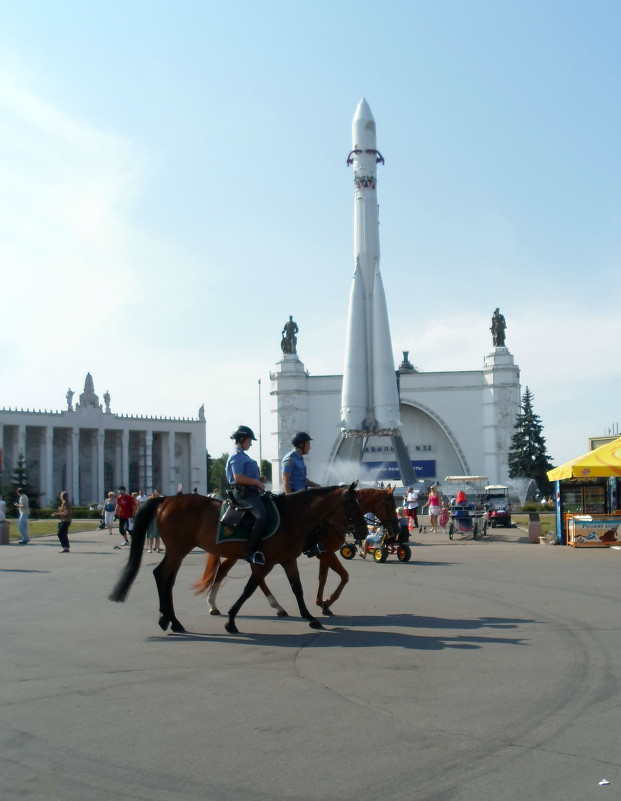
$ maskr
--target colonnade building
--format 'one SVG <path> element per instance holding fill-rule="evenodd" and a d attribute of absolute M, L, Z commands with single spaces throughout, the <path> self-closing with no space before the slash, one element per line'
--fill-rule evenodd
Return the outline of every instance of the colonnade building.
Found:
<path fill-rule="evenodd" d="M 123 485 L 129 492 L 141 490 L 149 495 L 155 488 L 163 495 L 176 494 L 179 489 L 190 493 L 195 487 L 201 495 L 207 493 L 206 450 L 206 428 L 204 407 L 199 408 L 198 419 L 184 419 L 114 414 L 110 408 L 110 395 L 106 391 L 103 406 L 94 390 L 93 380 L 89 372 L 77 404 L 73 404 L 73 393 L 70 389 L 66 394 L 67 408 L 63 411 L 0 410 L 0 467 L 3 485 L 9 483 L 12 470 L 18 463 L 19 455 L 23 454 L 30 483 L 41 491 L 41 506 L 54 505 L 61 491 L 67 490 L 74 505 L 85 505 L 102 501 L 105 495 Z"/>

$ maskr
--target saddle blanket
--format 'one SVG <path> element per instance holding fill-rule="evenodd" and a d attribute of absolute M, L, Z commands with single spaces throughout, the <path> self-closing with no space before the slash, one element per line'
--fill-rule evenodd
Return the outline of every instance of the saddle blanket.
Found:
<path fill-rule="evenodd" d="M 222 520 L 231 507 L 230 502 L 225 500 L 222 505 L 222 507 L 216 540 L 216 544 L 222 544 L 228 542 L 248 542 L 249 538 L 249 532 L 242 526 L 231 527 L 223 524 Z M 280 515 L 277 507 L 271 498 L 265 498 L 264 500 L 267 512 L 267 524 L 262 539 L 265 540 L 273 536 L 276 532 L 280 525 Z"/>

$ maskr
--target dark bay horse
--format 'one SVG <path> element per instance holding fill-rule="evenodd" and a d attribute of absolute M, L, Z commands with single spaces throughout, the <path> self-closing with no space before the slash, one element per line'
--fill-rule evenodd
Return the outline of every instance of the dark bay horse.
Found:
<path fill-rule="evenodd" d="M 221 501 L 194 495 L 178 495 L 170 497 L 149 499 L 136 515 L 128 562 L 109 597 L 114 601 L 124 601 L 140 567 L 147 529 L 154 517 L 166 550 L 163 560 L 153 571 L 158 589 L 161 616 L 158 624 L 165 631 L 170 624 L 173 632 L 180 633 L 186 631 L 175 615 L 172 591 L 179 568 L 186 555 L 196 546 L 217 557 L 237 559 L 242 557 L 247 546 L 246 542 L 217 542 Z M 274 535 L 261 542 L 266 561 L 265 565 L 251 565 L 251 575 L 242 594 L 229 611 L 226 631 L 237 634 L 235 618 L 244 602 L 253 594 L 257 586 L 276 564 L 282 564 L 297 601 L 301 616 L 309 621 L 310 628 L 322 628 L 321 623 L 311 615 L 305 604 L 296 560 L 301 553 L 309 534 L 319 526 L 323 529 L 321 535 L 322 540 L 333 530 L 344 531 L 353 520 L 359 531 L 364 525 L 364 519 L 357 503 L 354 483 L 348 487 L 330 487 L 274 498 L 280 515 L 280 524 Z"/>
<path fill-rule="evenodd" d="M 324 615 L 332 617 L 331 607 L 340 596 L 349 579 L 349 574 L 336 553 L 344 543 L 346 530 L 339 531 L 333 527 L 329 532 L 322 532 L 321 541 L 326 549 L 325 553 L 318 555 L 319 565 L 319 581 L 315 603 L 320 607 Z M 394 490 L 390 486 L 386 489 L 364 489 L 356 491 L 356 496 L 361 512 L 366 513 L 371 512 L 380 520 L 381 524 L 398 538 L 399 526 L 394 497 Z M 217 594 L 228 573 L 236 562 L 236 558 L 219 559 L 216 555 L 210 553 L 203 576 L 194 587 L 196 594 L 208 592 L 207 601 L 212 615 L 220 615 L 217 605 Z M 261 579 L 259 586 L 269 603 L 276 611 L 278 616 L 288 616 L 286 612 L 273 595 L 265 581 Z M 339 576 L 340 582 L 328 599 L 324 600 L 323 595 L 330 568 Z M 368 532 L 365 525 L 363 536 Z"/>

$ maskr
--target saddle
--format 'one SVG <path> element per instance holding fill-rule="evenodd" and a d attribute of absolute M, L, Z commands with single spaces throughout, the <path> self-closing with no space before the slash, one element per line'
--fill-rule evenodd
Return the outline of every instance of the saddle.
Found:
<path fill-rule="evenodd" d="M 248 541 L 250 530 L 252 526 L 252 518 L 248 513 L 249 507 L 242 503 L 233 494 L 230 490 L 226 492 L 227 498 L 223 501 L 216 540 L 218 544 L 229 541 Z M 267 512 L 267 523 L 262 539 L 266 539 L 274 534 L 280 524 L 280 515 L 271 493 L 265 493 L 263 497 Z"/>

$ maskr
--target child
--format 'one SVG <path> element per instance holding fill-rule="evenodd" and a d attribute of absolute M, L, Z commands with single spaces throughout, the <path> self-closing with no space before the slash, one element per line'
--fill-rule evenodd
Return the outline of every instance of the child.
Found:
<path fill-rule="evenodd" d="M 378 526 L 373 513 L 368 513 L 364 516 L 367 523 L 368 534 L 362 545 L 360 555 L 363 559 L 366 559 L 367 554 L 372 548 L 372 546 L 376 545 L 382 541 L 382 535 L 380 531 L 380 527 Z"/>
<path fill-rule="evenodd" d="M 399 523 L 399 542 L 409 542 L 409 525 L 408 520 L 406 516 L 404 507 L 397 507 L 397 515 Z"/>
<path fill-rule="evenodd" d="M 450 511 L 446 501 L 443 501 L 442 504 L 439 522 L 443 529 L 443 531 L 446 535 L 446 527 L 449 521 L 450 517 Z"/>

